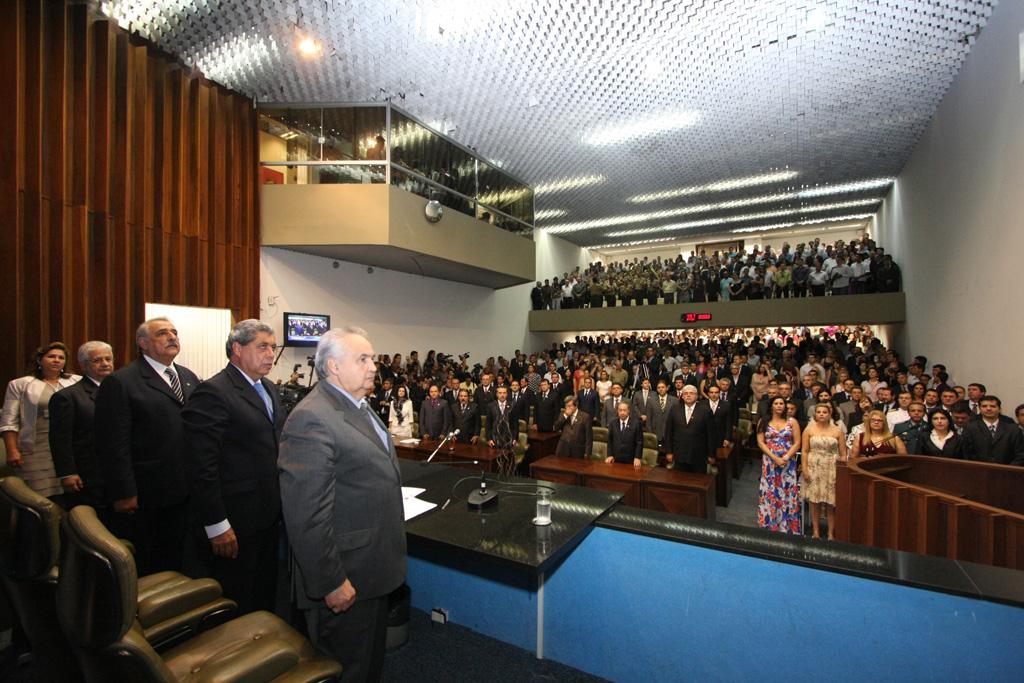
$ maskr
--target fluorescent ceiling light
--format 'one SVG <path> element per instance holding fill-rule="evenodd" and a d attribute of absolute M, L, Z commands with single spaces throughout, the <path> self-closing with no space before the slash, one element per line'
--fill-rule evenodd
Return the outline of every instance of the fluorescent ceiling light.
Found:
<path fill-rule="evenodd" d="M 704 192 L 717 192 L 763 184 L 767 184 L 789 180 L 797 176 L 798 171 L 785 171 L 773 172 L 719 181 L 705 185 L 693 186 L 640 195 L 632 197 L 627 201 L 634 203 L 644 203 Z"/>
<path fill-rule="evenodd" d="M 848 193 L 880 188 L 889 186 L 894 182 L 894 178 L 877 178 L 873 179 L 830 185 L 825 185 L 802 190 L 798 193 L 801 198 L 822 196 L 831 194 Z"/>
<path fill-rule="evenodd" d="M 854 200 L 814 206 L 724 217 L 718 217 L 701 220 L 655 227 L 633 229 L 607 233 L 607 237 L 627 236 L 655 232 L 662 232 L 689 228 L 700 227 L 768 218 L 773 218 L 804 213 L 810 213 L 877 204 L 882 201 L 880 197 L 870 199 Z M 844 217 L 831 220 L 848 220 Z M 547 231 L 555 231 L 552 227 Z"/>
<path fill-rule="evenodd" d="M 545 182 L 538 185 L 534 188 L 535 194 L 540 194 L 556 192 L 575 189 L 605 182 L 606 178 L 602 175 L 588 175 Z"/>
<path fill-rule="evenodd" d="M 589 247 L 586 248 L 599 250 L 648 244 L 660 243 L 677 240 L 679 238 L 673 237 L 666 237 L 662 238 L 656 238 L 623 242 L 611 243 Z"/>
<path fill-rule="evenodd" d="M 565 209 L 547 209 L 545 210 L 537 211 L 534 216 L 535 220 L 540 220 L 562 216 L 568 213 Z"/>
<path fill-rule="evenodd" d="M 649 212 L 622 215 L 598 219 L 559 224 L 546 228 L 551 232 L 557 234 L 580 231 L 582 230 L 654 220 L 676 216 L 734 208 L 754 204 L 790 200 L 799 198 L 799 193 L 787 193 L 709 204 L 701 204 Z M 869 203 L 881 201 L 881 199 L 852 200 L 856 202 Z M 784 215 L 801 210 L 799 209 L 784 209 L 779 215 Z M 860 204 L 839 203 L 838 205 L 828 205 L 838 208 Z M 711 219 L 711 224 L 722 219 Z"/>
<path fill-rule="evenodd" d="M 838 221 L 855 220 L 861 220 L 870 218 L 875 214 L 867 213 L 862 214 L 854 214 L 824 219 L 816 219 L 806 220 L 789 223 L 747 227 L 735 229 L 729 232 L 733 234 L 759 232 L 803 226 L 812 225 L 816 226 L 823 230 L 839 229 L 855 227 L 860 227 L 862 223 L 854 223 L 835 225 L 827 225 L 827 223 Z"/>
<path fill-rule="evenodd" d="M 598 146 L 613 145 L 650 135 L 689 127 L 695 124 L 699 119 L 699 113 L 692 111 L 665 113 L 659 116 L 615 125 L 595 130 L 584 136 L 583 142 L 590 145 Z"/>

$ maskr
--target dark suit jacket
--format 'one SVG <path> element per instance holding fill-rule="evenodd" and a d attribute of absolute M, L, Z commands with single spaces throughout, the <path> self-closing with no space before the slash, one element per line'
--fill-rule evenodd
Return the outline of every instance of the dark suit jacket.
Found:
<path fill-rule="evenodd" d="M 962 436 L 964 459 L 1012 465 L 1024 465 L 1024 436 L 1013 420 L 1005 416 L 1000 416 L 994 439 L 982 418 L 971 419 L 964 427 Z"/>
<path fill-rule="evenodd" d="M 695 405 L 689 424 L 685 419 L 685 405 L 681 402 L 670 411 L 666 421 L 665 436 L 665 448 L 679 461 L 695 465 L 706 462 L 709 455 L 715 455 L 718 444 L 714 443 L 718 432 L 713 423 L 713 419 L 707 407 L 699 403 Z"/>
<path fill-rule="evenodd" d="M 496 400 L 496 391 L 497 385 L 493 381 L 488 390 L 485 392 L 482 386 L 478 386 L 473 395 L 473 401 L 484 410 L 487 403 Z"/>
<path fill-rule="evenodd" d="M 440 435 L 447 435 L 453 428 L 453 420 L 450 406 L 448 402 L 439 397 L 437 408 L 433 406 L 430 397 L 424 400 L 419 411 L 420 436 L 434 438 Z"/>
<path fill-rule="evenodd" d="M 522 420 L 528 424 L 529 420 L 529 409 L 532 404 L 532 400 L 530 392 L 521 390 L 514 399 L 511 390 L 508 394 L 508 402 L 513 405 L 513 410 L 515 421 Z"/>
<path fill-rule="evenodd" d="M 964 455 L 963 450 L 963 439 L 954 432 L 947 440 L 941 450 L 931 441 L 930 434 L 925 434 L 919 441 L 918 452 L 922 455 L 963 459 Z"/>
<path fill-rule="evenodd" d="M 406 573 L 406 542 L 401 481 L 394 447 L 388 439 L 386 448 L 365 415 L 325 380 L 320 382 L 289 416 L 282 433 L 278 461 L 283 514 L 294 559 L 293 585 L 299 609 L 323 607 L 323 598 L 349 580 L 357 592 L 356 601 L 387 595 L 403 583 Z M 380 420 L 370 411 L 371 419 Z"/>
<path fill-rule="evenodd" d="M 77 496 L 77 501 L 94 506 L 105 505 L 103 474 L 95 457 L 94 446 L 94 424 L 95 402 L 98 387 L 89 377 L 83 377 L 80 381 L 55 393 L 49 401 L 49 444 L 57 476 L 61 478 L 77 474 L 83 481 L 85 487 Z"/>
<path fill-rule="evenodd" d="M 512 405 L 506 401 L 504 414 L 500 413 L 498 401 L 493 401 L 486 406 L 488 419 L 486 429 L 486 436 L 488 441 L 494 440 L 497 447 L 506 447 L 515 442 L 519 435 L 518 425 L 515 421 Z"/>
<path fill-rule="evenodd" d="M 280 515 L 280 495 L 277 467 L 278 441 L 285 419 L 276 388 L 268 379 L 260 381 L 272 400 L 274 420 L 268 415 L 263 400 L 237 367 L 230 364 L 225 368 L 197 388 L 181 413 L 184 424 L 188 482 L 198 522 L 205 527 L 227 519 L 238 537 L 268 529 L 276 523 Z"/>
<path fill-rule="evenodd" d="M 610 394 L 604 401 L 602 407 L 600 424 L 609 428 L 612 421 L 618 420 L 617 407 L 613 403 L 613 398 Z M 620 401 L 630 405 L 630 418 L 638 417 L 634 412 L 629 400 L 624 395 L 620 397 Z"/>
<path fill-rule="evenodd" d="M 589 458 L 592 452 L 592 420 L 591 415 L 582 410 L 577 410 L 574 424 L 565 417 L 564 412 L 560 414 L 554 425 L 554 431 L 562 432 L 555 450 L 555 456 L 566 457 Z"/>
<path fill-rule="evenodd" d="M 187 498 L 188 492 L 185 470 L 185 451 L 183 427 L 181 416 L 182 407 L 170 387 L 154 370 L 144 358 L 139 359 L 115 372 L 103 381 L 96 395 L 95 430 L 95 452 L 103 473 L 108 500 L 114 501 L 137 496 L 140 508 L 158 508 L 179 504 Z M 175 364 L 186 403 L 200 381 L 188 368 Z"/>
<path fill-rule="evenodd" d="M 461 404 L 457 403 L 452 406 L 453 422 L 454 428 L 459 430 L 456 440 L 463 443 L 469 443 L 474 436 L 479 436 L 481 424 L 478 406 L 474 403 L 470 402 L 466 404 L 466 410 L 463 411 Z"/>
<path fill-rule="evenodd" d="M 737 413 L 735 405 L 721 401 L 717 402 L 717 410 L 712 411 L 710 401 L 702 401 L 702 403 L 707 409 L 712 418 L 711 423 L 715 431 L 715 443 L 716 449 L 721 446 L 723 441 L 727 439 L 731 441 L 733 436 L 733 430 Z"/>
<path fill-rule="evenodd" d="M 549 391 L 546 400 L 541 393 L 537 393 L 535 408 L 535 422 L 539 431 L 549 432 L 554 430 L 553 425 L 562 406 L 559 396 L 553 391 Z"/>
<path fill-rule="evenodd" d="M 597 390 L 592 388 L 588 391 L 584 389 L 577 394 L 577 398 L 579 410 L 585 412 L 590 416 L 595 416 L 599 414 L 600 405 L 600 398 Z"/>
<path fill-rule="evenodd" d="M 632 464 L 634 459 L 642 458 L 643 445 L 642 428 L 639 418 L 631 414 L 625 432 L 621 428 L 621 421 L 617 418 L 609 425 L 608 446 L 608 455 L 615 458 L 615 462 Z"/>
<path fill-rule="evenodd" d="M 559 411 L 564 407 L 564 399 L 572 394 L 572 383 L 564 380 L 559 382 L 557 386 L 553 385 L 551 387 L 552 392 L 557 394 L 558 398 Z"/>

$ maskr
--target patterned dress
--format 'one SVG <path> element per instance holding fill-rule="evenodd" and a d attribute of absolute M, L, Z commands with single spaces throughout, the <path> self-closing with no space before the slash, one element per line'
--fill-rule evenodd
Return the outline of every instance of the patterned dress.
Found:
<path fill-rule="evenodd" d="M 800 504 L 798 496 L 797 466 L 794 458 L 783 467 L 776 466 L 773 460 L 762 453 L 762 472 L 759 490 L 758 522 L 760 527 L 785 533 L 800 533 Z M 782 457 L 793 445 L 795 439 L 790 419 L 782 430 L 777 430 L 769 424 L 765 436 L 765 443 L 776 457 Z"/>
<path fill-rule="evenodd" d="M 810 451 L 806 455 L 806 466 L 809 477 L 804 480 L 801 494 L 808 501 L 814 503 L 824 503 L 835 506 L 836 478 L 836 463 L 839 454 L 837 438 L 830 436 L 814 435 L 809 438 Z"/>

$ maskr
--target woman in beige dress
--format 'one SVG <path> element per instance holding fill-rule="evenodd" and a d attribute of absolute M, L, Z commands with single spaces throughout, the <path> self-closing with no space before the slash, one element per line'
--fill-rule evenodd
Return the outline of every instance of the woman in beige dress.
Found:
<path fill-rule="evenodd" d="M 43 496 L 52 497 L 62 494 L 63 490 L 56 474 L 49 446 L 49 401 L 55 392 L 80 380 L 80 376 L 64 373 L 68 350 L 62 342 L 53 342 L 37 350 L 35 357 L 36 364 L 33 374 L 12 380 L 7 388 L 0 425 L 6 449 L 7 464 L 34 490 Z"/>
<path fill-rule="evenodd" d="M 802 450 L 803 456 L 801 465 L 802 483 L 801 491 L 803 498 L 809 502 L 813 533 L 813 538 L 820 538 L 820 525 L 821 509 L 824 505 L 827 520 L 829 541 L 834 539 L 835 518 L 836 462 L 839 458 L 845 460 L 847 456 L 846 439 L 843 430 L 836 424 L 835 419 L 837 411 L 831 403 L 819 403 L 814 407 L 813 422 L 806 427 L 802 436 Z"/>

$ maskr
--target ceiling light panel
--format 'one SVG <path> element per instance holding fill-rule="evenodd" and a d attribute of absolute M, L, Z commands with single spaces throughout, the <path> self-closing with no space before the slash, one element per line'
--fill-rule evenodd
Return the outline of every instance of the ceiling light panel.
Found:
<path fill-rule="evenodd" d="M 623 0 L 613 3 L 566 0 L 206 0 L 89 0 L 93 6 L 224 85 L 266 102 L 381 101 L 388 97 L 423 121 L 458 121 L 455 138 L 487 158 L 503 158 L 507 171 L 548 191 L 536 194 L 536 209 L 564 209 L 578 222 L 629 213 L 631 197 L 674 189 L 719 187 L 698 205 L 898 175 L 991 13 L 995 0 Z M 773 171 L 797 171 L 800 176 L 777 184 L 720 186 L 721 181 L 759 176 Z M 606 242 L 600 230 L 581 230 L 565 236 L 582 245 Z M 313 39 L 321 48 L 308 57 L 297 48 L 303 36 Z M 558 186 L 560 182 L 579 177 L 602 177 L 603 182 Z"/>

